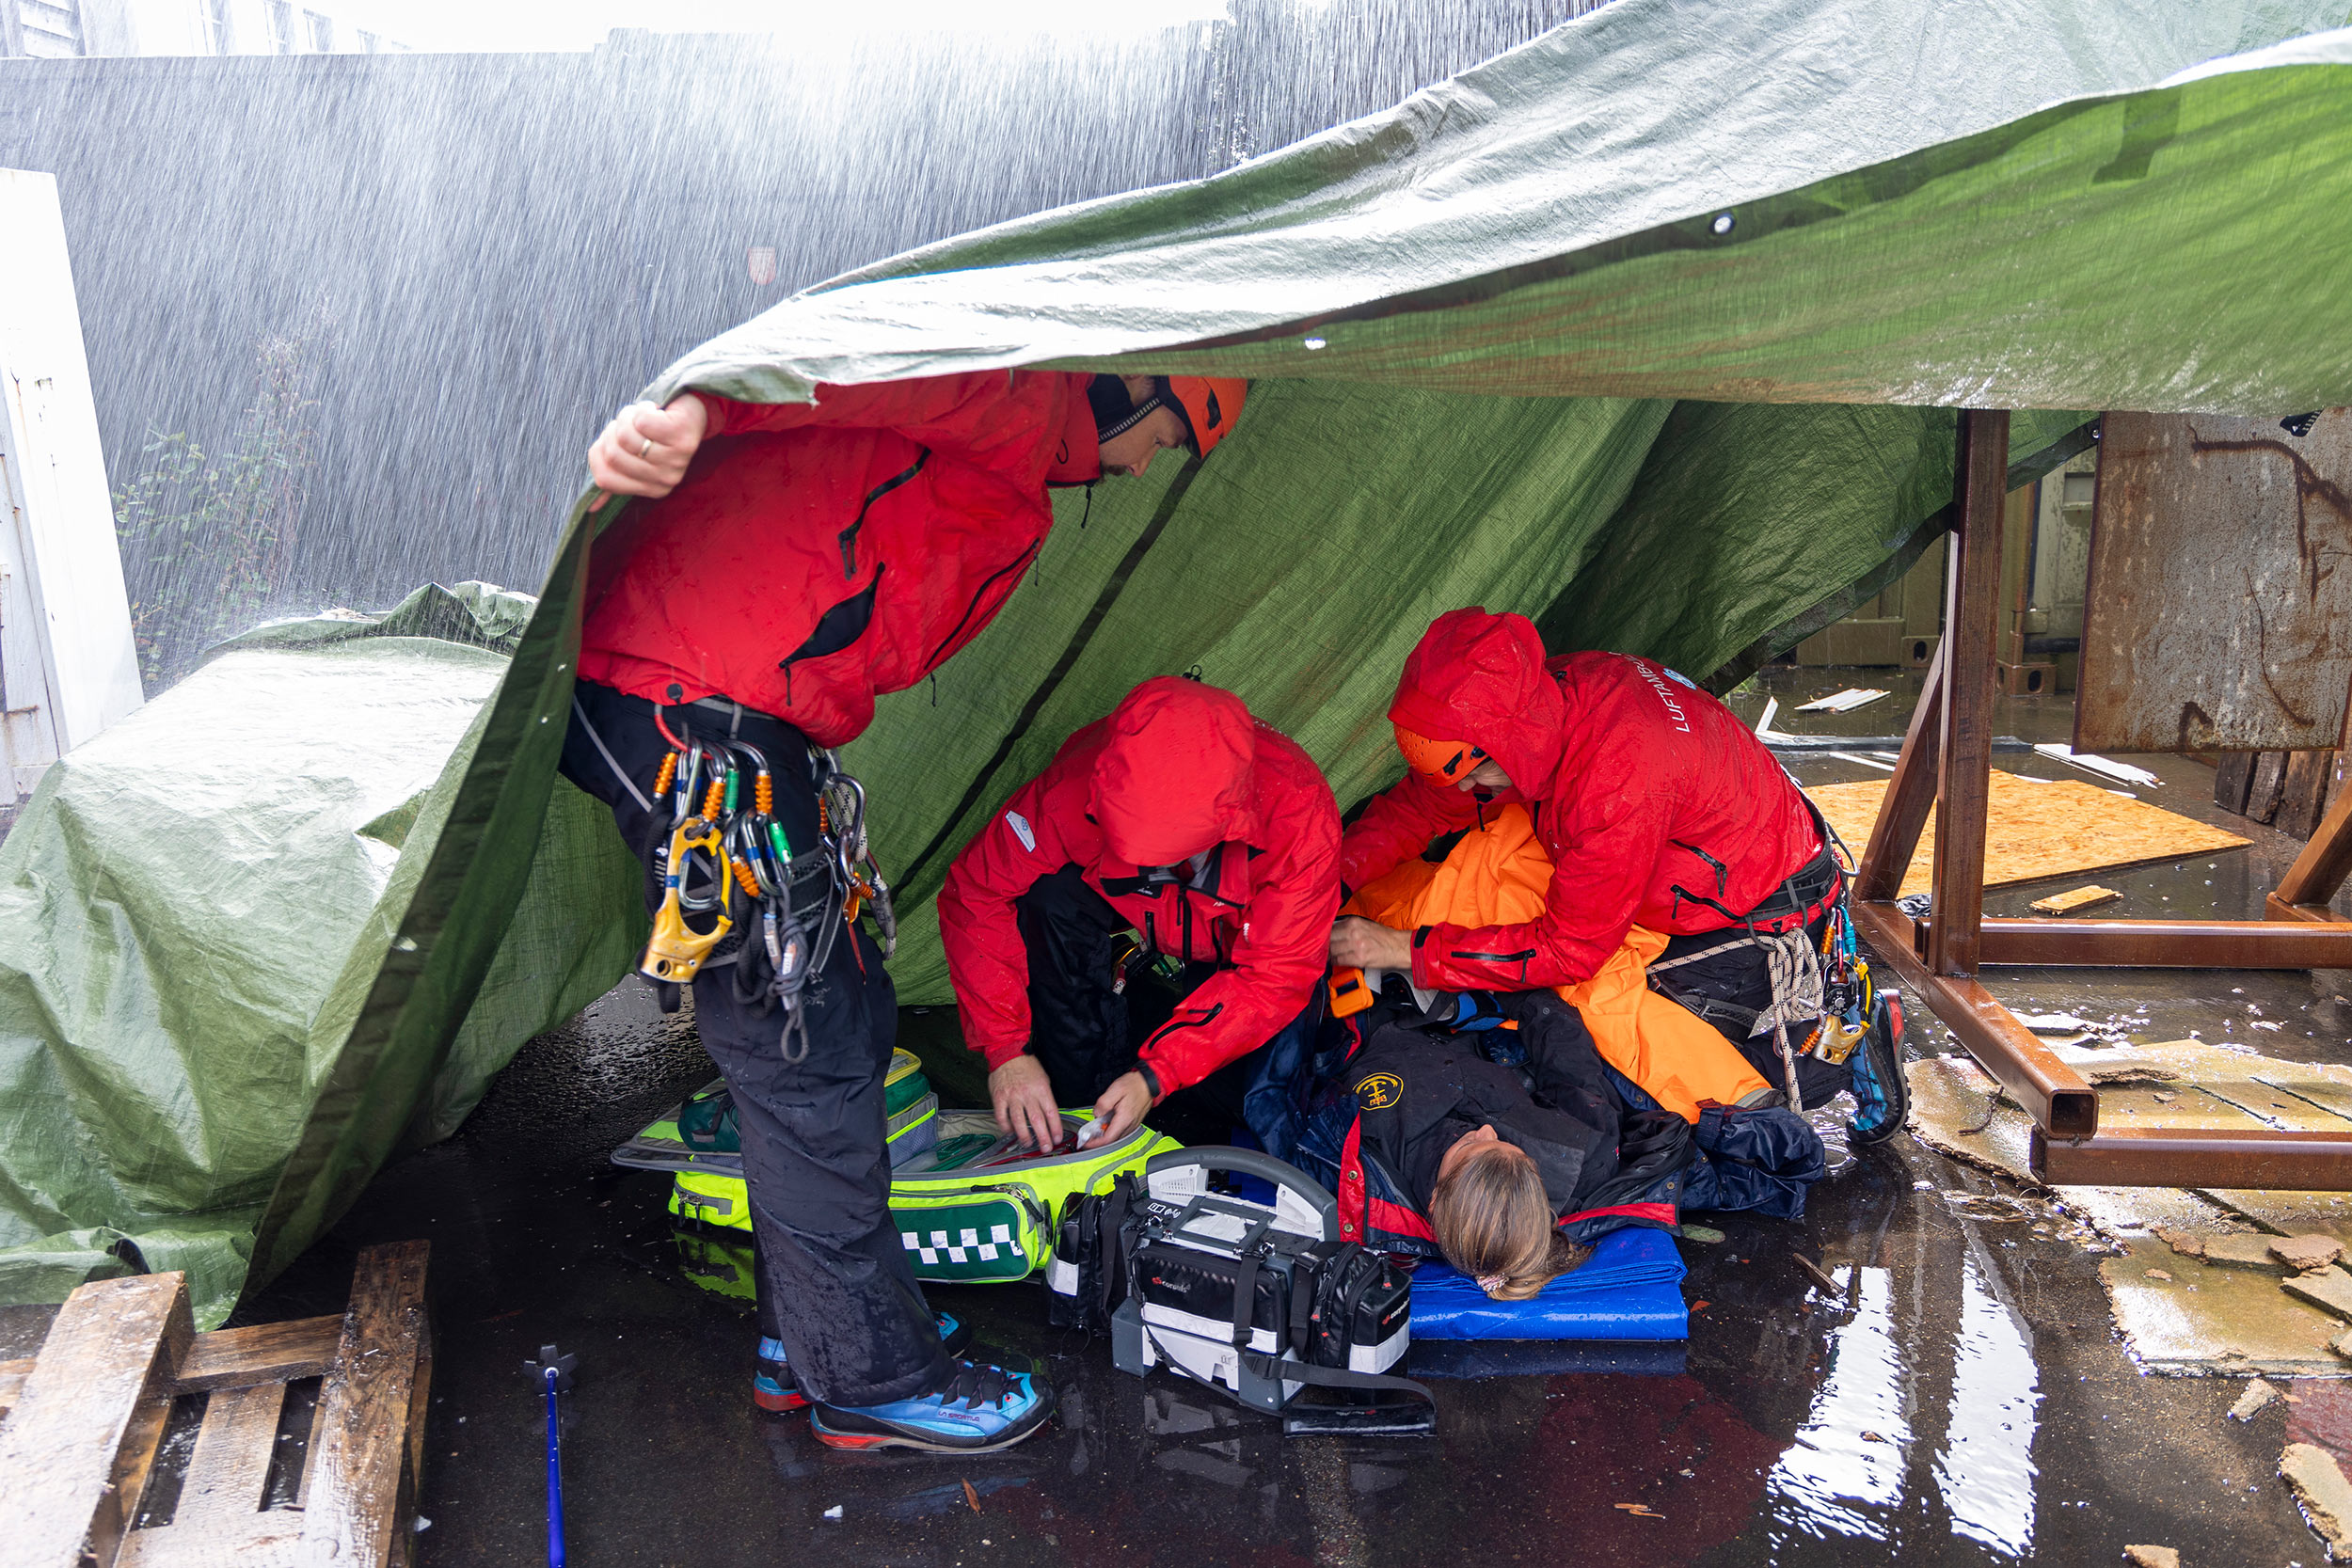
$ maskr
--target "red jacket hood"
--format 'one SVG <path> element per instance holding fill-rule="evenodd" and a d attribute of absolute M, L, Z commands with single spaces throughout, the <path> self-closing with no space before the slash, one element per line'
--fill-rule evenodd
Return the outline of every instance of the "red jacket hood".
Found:
<path fill-rule="evenodd" d="M 1089 803 L 1107 849 L 1137 866 L 1172 864 L 1222 842 L 1250 840 L 1256 828 L 1250 801 L 1255 743 L 1253 721 L 1242 700 L 1233 693 L 1180 677 L 1163 676 L 1146 680 L 1132 690 L 1109 718 L 1107 738 L 1094 767 Z"/>
<path fill-rule="evenodd" d="M 1530 800 L 1548 797 L 1562 755 L 1565 704 L 1558 684 L 1545 668 L 1546 654 L 1535 627 L 1528 618 L 1515 613 L 1492 614 L 1473 606 L 1438 616 L 1408 657 L 1388 716 L 1391 721 L 1428 739 L 1464 741 L 1485 750 L 1508 774 L 1518 795 Z"/>

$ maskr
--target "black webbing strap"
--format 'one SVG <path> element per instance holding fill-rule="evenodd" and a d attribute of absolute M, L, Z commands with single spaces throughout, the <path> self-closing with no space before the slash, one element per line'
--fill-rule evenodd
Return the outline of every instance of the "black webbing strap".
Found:
<path fill-rule="evenodd" d="M 1260 1259 L 1254 1255 L 1238 1259 L 1239 1267 L 1236 1273 L 1232 1311 L 1232 1343 L 1238 1352 L 1248 1354 L 1253 1323 L 1256 1284 L 1263 1266 Z"/>
<path fill-rule="evenodd" d="M 1254 1374 L 1269 1379 L 1328 1387 L 1371 1391 L 1391 1390 L 1407 1393 L 1436 1410 L 1435 1395 L 1420 1381 L 1395 1375 L 1359 1372 L 1345 1369 L 1318 1366 L 1303 1361 L 1286 1360 L 1261 1353 L 1248 1353 L 1247 1361 Z"/>

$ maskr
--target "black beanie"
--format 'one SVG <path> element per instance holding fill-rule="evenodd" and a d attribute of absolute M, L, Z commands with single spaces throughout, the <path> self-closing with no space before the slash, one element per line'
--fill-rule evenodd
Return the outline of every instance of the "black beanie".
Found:
<path fill-rule="evenodd" d="M 1089 402 L 1098 431 L 1098 441 L 1107 441 L 1134 427 L 1157 407 L 1179 406 L 1168 398 L 1165 379 L 1155 378 L 1153 393 L 1139 404 L 1134 402 L 1121 376 L 1100 372 L 1092 377 L 1089 389 Z"/>

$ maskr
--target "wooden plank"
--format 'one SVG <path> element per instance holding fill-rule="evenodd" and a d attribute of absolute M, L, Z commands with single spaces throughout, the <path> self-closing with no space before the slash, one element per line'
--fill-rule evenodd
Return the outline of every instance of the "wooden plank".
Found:
<path fill-rule="evenodd" d="M 199 1334 L 193 1338 L 173 1386 L 174 1392 L 186 1393 L 323 1375 L 332 1361 L 342 1325 L 341 1316 L 322 1317 Z M 33 1358 L 0 1362 L 0 1413 L 14 1406 L 24 1379 L 37 1364 Z"/>
<path fill-rule="evenodd" d="M 2277 814 L 2283 790 L 2287 753 L 2280 751 L 2257 752 L 2250 777 L 2248 799 L 2243 814 L 2253 820 L 2267 824 L 2273 821 Z"/>
<path fill-rule="evenodd" d="M 2352 409 L 2328 409 L 2305 437 L 2289 436 L 2273 418 L 2114 412 L 2105 416 L 2078 683 L 2074 748 L 2092 752 L 2331 749 L 2339 744 L 2352 669 L 2352 643 L 2339 635 L 2352 610 L 2352 578 L 2334 569 L 2333 542 L 2352 520 Z"/>
<path fill-rule="evenodd" d="M 313 1318 L 197 1335 L 176 1383 L 177 1391 L 186 1393 L 323 1375 L 331 1365 L 341 1335 L 342 1320 L 339 1315 Z"/>
<path fill-rule="evenodd" d="M 326 1568 L 302 1535 L 306 1516 L 298 1510 L 283 1509 L 252 1513 L 249 1521 L 218 1521 L 203 1526 L 173 1526 L 134 1531 L 126 1540 L 114 1568 Z"/>
<path fill-rule="evenodd" d="M 2250 786 L 2253 765 L 2259 753 L 2246 751 L 2223 752 L 2216 764 L 2214 803 L 2222 810 L 2241 816 L 2245 811 Z"/>
<path fill-rule="evenodd" d="M 368 1248 L 360 1255 L 334 1369 L 322 1389 L 321 1440 L 310 1455 L 304 1539 L 313 1551 L 341 1565 L 383 1564 L 391 1560 L 395 1532 L 408 1527 L 402 1512 L 407 1479 L 407 1419 L 425 1342 L 425 1278 L 429 1243 L 413 1242 Z"/>
<path fill-rule="evenodd" d="M 59 1311 L 13 1410 L 0 1429 L 0 1568 L 74 1568 L 94 1528 L 103 1536 L 113 1532 L 103 1514 L 119 1516 L 113 1488 L 127 1439 L 135 1438 L 141 1400 L 178 1371 L 194 1332 L 183 1275 L 176 1272 L 96 1282 L 77 1288 Z"/>
<path fill-rule="evenodd" d="M 146 1486 L 174 1402 L 174 1395 L 152 1386 L 137 1406 L 119 1457 L 114 1481 L 114 1509 L 102 1509 L 100 1523 L 93 1527 L 91 1544 L 96 1560 L 103 1565 L 112 1560 L 112 1549 L 130 1533 L 137 1519 Z"/>
<path fill-rule="evenodd" d="M 2280 832 L 2299 841 L 2306 840 L 2316 831 L 2327 804 L 2335 754 L 2328 751 L 2300 751 L 2288 753 L 2280 801 L 2272 824 Z"/>
<path fill-rule="evenodd" d="M 1892 900 L 1913 857 L 1933 804 L 1942 722 L 1947 645 L 1939 641 L 1929 663 L 1918 700 L 1909 724 L 1893 776 L 1887 784 L 1856 873 L 1853 897 L 1867 901 Z"/>
<path fill-rule="evenodd" d="M 282 1382 L 217 1390 L 211 1395 L 171 1527 L 197 1526 L 261 1512 L 263 1490 L 286 1391 Z"/>
<path fill-rule="evenodd" d="M 2072 914 L 2081 910 L 2121 899 L 2121 891 L 2091 884 L 2033 901 L 2029 907 L 2039 913 L 2055 916 Z"/>
<path fill-rule="evenodd" d="M 1976 974 L 1982 901 L 1986 805 L 1991 759 L 1994 670 L 2010 421 L 2006 409 L 1965 409 L 1961 412 L 1956 508 L 1958 543 L 1949 589 L 1945 645 L 1948 649 L 1936 796 L 1940 826 L 1934 847 L 1933 913 L 1926 967 L 1938 975 L 1964 976 Z"/>

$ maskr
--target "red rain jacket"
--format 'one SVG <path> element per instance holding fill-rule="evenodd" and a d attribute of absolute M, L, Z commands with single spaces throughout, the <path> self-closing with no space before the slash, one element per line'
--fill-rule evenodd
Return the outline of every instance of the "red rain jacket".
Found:
<path fill-rule="evenodd" d="M 994 1069 L 1024 1052 L 1030 1031 L 1027 958 L 1013 903 L 1039 879 L 1072 864 L 1126 917 L 1154 952 L 1228 965 L 1200 984 L 1139 1050 L 1166 1094 L 1197 1082 L 1263 1043 L 1301 1012 L 1327 969 L 1328 932 L 1339 904 L 1337 805 L 1319 769 L 1297 744 L 1252 717 L 1237 695 L 1177 677 L 1154 677 L 1135 688 L 1110 716 L 1073 734 L 1041 775 L 1018 791 L 955 860 L 938 899 L 943 938 L 965 1038 Z M 1148 895 L 1136 883 L 1141 866 L 1176 863 L 1214 843 L 1214 892 L 1163 885 Z"/>
<path fill-rule="evenodd" d="M 1631 656 L 1581 651 L 1548 660 L 1534 625 L 1523 616 L 1466 609 L 1438 617 L 1408 657 L 1390 716 L 1395 723 L 1431 739 L 1464 740 L 1484 748 L 1515 783 L 1503 800 L 1529 800 L 1553 869 L 1545 913 L 1526 925 L 1422 927 L 1414 936 L 1414 982 L 1442 990 L 1512 990 L 1579 984 L 1597 973 L 1635 926 L 1676 935 L 1720 929 L 1755 907 L 1821 850 L 1821 840 L 1799 790 L 1766 748 L 1720 703 L 1662 665 Z M 1343 837 L 1341 874 L 1358 888 L 1425 847 L 1431 838 L 1473 823 L 1474 800 L 1411 773 L 1371 803 Z"/>
<path fill-rule="evenodd" d="M 1100 451 L 1084 373 L 988 372 L 849 387 L 819 385 L 815 404 L 745 404 L 699 391 L 711 421 L 685 481 L 664 500 L 636 503 L 595 546 L 580 674 L 633 695 L 669 703 L 719 695 L 787 720 L 822 746 L 845 744 L 870 724 L 876 694 L 914 686 L 987 626 L 1021 581 L 1053 523 L 1046 485 L 1098 478 Z"/>

